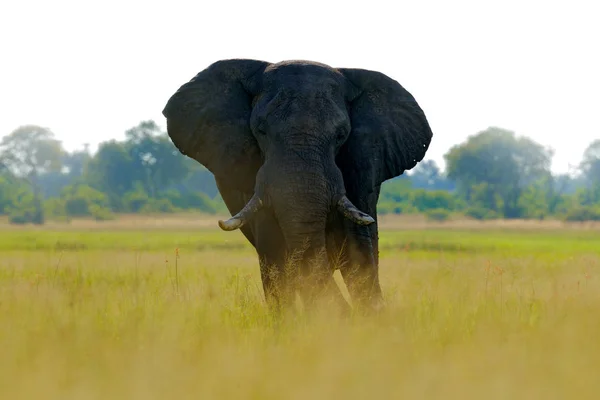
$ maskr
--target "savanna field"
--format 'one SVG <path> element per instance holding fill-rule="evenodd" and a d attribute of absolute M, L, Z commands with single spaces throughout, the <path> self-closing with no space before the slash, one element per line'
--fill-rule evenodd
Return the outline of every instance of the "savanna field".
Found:
<path fill-rule="evenodd" d="M 536 399 L 597 398 L 600 388 L 600 225 L 565 225 L 555 222 L 451 222 L 435 225 L 416 220 L 382 219 L 380 234 L 380 276 L 388 308 L 378 316 L 355 315 L 345 320 L 325 311 L 316 315 L 295 314 L 278 321 L 265 308 L 256 255 L 240 232 L 222 232 L 217 227 L 215 217 L 127 217 L 110 222 L 74 221 L 69 224 L 52 223 L 40 228 L 11 226 L 0 220 L 0 399 L 308 399 L 353 398 Z M 338 271 L 335 279 L 342 284 Z"/>

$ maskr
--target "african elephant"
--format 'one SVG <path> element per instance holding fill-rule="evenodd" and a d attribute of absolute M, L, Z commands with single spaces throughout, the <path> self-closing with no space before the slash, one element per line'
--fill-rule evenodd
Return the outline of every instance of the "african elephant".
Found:
<path fill-rule="evenodd" d="M 179 88 L 168 101 L 163 111 L 166 118 L 168 135 L 180 152 L 196 160 L 213 173 L 221 196 L 233 217 L 218 224 L 225 231 L 240 229 L 257 251 L 265 298 L 270 307 L 289 305 L 298 290 L 305 305 L 329 292 L 348 311 L 349 307 L 333 277 L 334 269 L 339 268 L 354 305 L 366 310 L 381 307 L 383 299 L 378 274 L 379 251 L 376 207 L 382 182 L 413 168 L 424 157 L 432 138 L 432 131 L 422 109 L 411 94 L 396 81 L 381 73 L 364 69 L 336 68 L 312 61 L 288 61 L 276 63 L 247 59 L 229 59 L 215 62 Z M 295 263 L 288 263 L 293 254 Z"/>

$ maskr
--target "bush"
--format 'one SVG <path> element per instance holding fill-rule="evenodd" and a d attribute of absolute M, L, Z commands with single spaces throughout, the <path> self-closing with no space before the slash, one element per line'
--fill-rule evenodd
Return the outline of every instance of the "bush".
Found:
<path fill-rule="evenodd" d="M 393 202 L 382 202 L 378 204 L 377 209 L 378 214 L 382 215 L 391 214 L 415 214 L 419 212 L 417 208 L 411 204 L 406 202 L 399 203 Z"/>
<path fill-rule="evenodd" d="M 432 209 L 425 212 L 425 215 L 428 221 L 437 221 L 439 222 L 448 220 L 451 214 L 449 213 L 451 212 L 446 209 L 440 208 L 435 208 L 437 209 Z"/>
<path fill-rule="evenodd" d="M 18 212 L 13 212 L 9 213 L 9 223 L 12 224 L 23 225 L 31 222 L 31 220 L 30 216 L 24 213 L 20 212 L 16 211 Z"/>
<path fill-rule="evenodd" d="M 577 206 L 568 211 L 564 217 L 565 220 L 569 222 L 599 221 L 600 221 L 600 207 L 596 206 Z"/>
<path fill-rule="evenodd" d="M 410 203 L 420 212 L 424 212 L 428 210 L 440 209 L 451 210 L 455 209 L 455 200 L 451 193 L 441 190 L 434 190 L 434 191 L 422 189 L 416 189 L 411 192 L 410 197 Z"/>
<path fill-rule="evenodd" d="M 62 199 L 58 198 L 48 198 L 44 203 L 44 208 L 46 214 L 52 217 L 61 217 L 66 215 L 65 203 Z"/>
<path fill-rule="evenodd" d="M 9 213 L 9 223 L 14 224 L 26 224 L 30 223 L 34 224 L 41 225 L 45 222 L 44 213 L 33 209 L 12 209 Z"/>
<path fill-rule="evenodd" d="M 91 204 L 89 208 L 90 213 L 93 218 L 97 221 L 103 221 L 112 220 L 114 219 L 114 215 L 110 209 L 106 207 L 103 207 L 95 204 Z"/>
<path fill-rule="evenodd" d="M 142 213 L 172 213 L 178 211 L 169 200 L 165 198 L 161 199 L 156 199 L 150 198 L 148 202 L 145 204 L 141 210 Z"/>
<path fill-rule="evenodd" d="M 135 189 L 124 194 L 122 201 L 126 209 L 131 212 L 136 213 L 140 212 L 148 203 L 150 199 L 148 195 L 144 190 L 141 184 L 136 182 Z"/>
<path fill-rule="evenodd" d="M 94 189 L 87 185 L 81 184 L 75 184 L 64 188 L 61 196 L 64 200 L 65 213 L 70 216 L 86 216 L 93 215 L 92 208 L 103 208 L 107 206 L 108 202 L 106 195 L 104 193 Z"/>
<path fill-rule="evenodd" d="M 31 194 L 26 194 L 15 198 L 13 205 L 7 207 L 7 211 L 9 218 L 9 222 L 12 224 L 24 224 L 31 223 L 41 225 L 45 222 L 44 212 Z"/>
<path fill-rule="evenodd" d="M 380 215 L 395 214 L 399 214 L 401 211 L 401 209 L 396 203 L 392 202 L 387 202 L 383 203 L 379 202 L 377 206 L 377 213 Z"/>
<path fill-rule="evenodd" d="M 192 208 L 200 210 L 202 212 L 210 214 L 216 214 L 216 208 L 215 203 L 209 196 L 202 192 L 191 192 L 182 197 L 185 202 L 188 208 Z"/>
<path fill-rule="evenodd" d="M 540 221 L 547 219 L 548 214 L 546 211 L 542 210 L 536 210 L 531 212 L 526 215 L 526 218 L 531 219 L 541 220 Z"/>
<path fill-rule="evenodd" d="M 494 219 L 498 218 L 498 213 L 492 210 L 479 206 L 474 206 L 476 207 L 471 207 L 464 211 L 464 215 L 479 220 L 487 220 Z"/>
<path fill-rule="evenodd" d="M 197 191 L 189 191 L 181 192 L 171 189 L 160 194 L 160 199 L 168 200 L 175 209 L 192 210 L 190 209 L 198 210 L 204 213 L 211 214 L 215 214 L 221 210 L 221 204 L 218 204 L 220 197 L 218 195 L 219 200 L 212 200 L 207 194 Z"/>
<path fill-rule="evenodd" d="M 58 198 L 50 198 L 44 202 L 44 210 L 46 215 L 51 219 L 57 221 L 69 221 L 70 219 L 66 212 L 65 203 L 62 199 Z"/>

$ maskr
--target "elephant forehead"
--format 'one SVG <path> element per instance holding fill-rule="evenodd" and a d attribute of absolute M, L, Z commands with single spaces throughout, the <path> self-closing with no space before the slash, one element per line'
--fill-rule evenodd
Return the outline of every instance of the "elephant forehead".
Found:
<path fill-rule="evenodd" d="M 266 69 L 264 78 L 266 85 L 269 89 L 282 89 L 297 94 L 301 94 L 305 92 L 327 92 L 340 87 L 342 83 L 343 77 L 339 72 L 323 64 L 308 62 L 297 61 L 277 64 L 273 65 Z"/>
<path fill-rule="evenodd" d="M 349 124 L 349 119 L 346 109 L 332 99 L 331 96 L 304 96 L 290 98 L 273 108 L 273 111 L 266 116 L 269 125 L 276 130 L 282 128 L 284 131 L 289 128 L 292 129 L 310 131 L 316 130 L 320 132 L 325 131 L 333 131 L 339 126 Z"/>
<path fill-rule="evenodd" d="M 312 129 L 318 126 L 325 129 L 334 129 L 338 126 L 349 123 L 349 119 L 345 105 L 342 101 L 329 94 L 325 95 L 316 91 L 303 91 L 299 94 L 292 91 L 285 91 L 280 88 L 274 96 L 266 96 L 253 107 L 250 123 L 253 129 L 263 123 L 263 129 L 269 127 L 276 130 L 287 127 L 293 127 L 299 129 Z"/>

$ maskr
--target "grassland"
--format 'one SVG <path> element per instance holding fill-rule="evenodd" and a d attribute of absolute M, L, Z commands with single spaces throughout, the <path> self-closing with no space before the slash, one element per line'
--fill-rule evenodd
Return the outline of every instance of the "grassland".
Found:
<path fill-rule="evenodd" d="M 380 316 L 339 319 L 325 312 L 308 318 L 299 314 L 278 324 L 265 309 L 255 253 L 238 232 L 220 232 L 214 219 L 175 218 L 132 218 L 103 223 L 80 221 L 37 228 L 0 226 L 0 399 L 177 399 L 242 398 L 246 399 L 389 398 L 533 399 L 596 398 L 600 388 L 600 229 L 594 225 L 566 226 L 555 223 L 458 223 L 431 225 L 422 221 L 384 220 L 381 233 L 381 279 L 388 306 Z"/>

